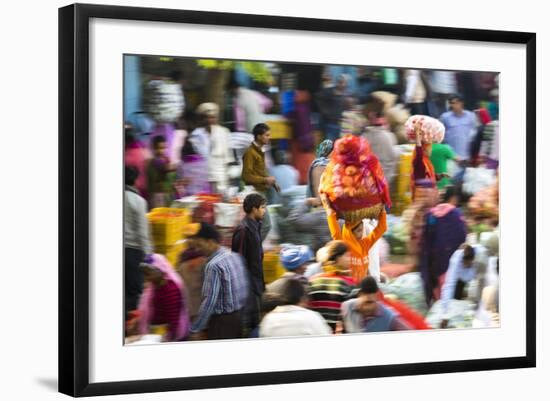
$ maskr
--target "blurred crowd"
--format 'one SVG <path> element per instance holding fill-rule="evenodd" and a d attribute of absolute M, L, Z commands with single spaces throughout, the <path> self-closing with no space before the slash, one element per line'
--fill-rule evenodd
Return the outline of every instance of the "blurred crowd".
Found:
<path fill-rule="evenodd" d="M 223 88 L 225 104 L 207 101 L 191 106 L 178 76 L 150 78 L 142 90 L 148 99 L 148 110 L 125 126 L 125 297 L 126 343 L 131 344 L 164 341 L 317 335 L 456 327 L 491 327 L 499 325 L 498 202 L 499 127 L 497 74 L 381 68 L 325 67 L 318 70 L 318 84 L 312 84 L 298 71 L 293 85 L 279 84 L 276 92 L 247 85 L 230 73 Z M 382 167 L 393 206 L 382 209 L 376 218 L 352 222 L 343 220 L 319 189 L 322 176 L 340 139 L 351 135 L 366 139 Z M 432 116 L 444 125 L 444 142 L 425 145 L 419 135 L 407 136 L 406 121 L 413 115 Z M 168 230 L 177 234 L 168 241 Z"/>

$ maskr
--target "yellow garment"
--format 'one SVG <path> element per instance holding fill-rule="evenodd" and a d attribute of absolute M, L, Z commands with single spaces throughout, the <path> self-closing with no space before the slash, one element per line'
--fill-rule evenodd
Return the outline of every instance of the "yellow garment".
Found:
<path fill-rule="evenodd" d="M 268 185 L 266 183 L 266 177 L 268 177 L 268 173 L 266 168 L 264 154 L 262 150 L 253 142 L 243 155 L 243 160 L 242 179 L 246 185 L 253 185 L 256 190 L 260 192 L 264 192 L 268 189 Z"/>
<path fill-rule="evenodd" d="M 350 265 L 352 276 L 358 283 L 368 274 L 368 254 L 370 249 L 377 240 L 383 235 L 387 228 L 386 215 L 385 209 L 379 214 L 379 220 L 375 229 L 366 236 L 359 240 L 354 236 L 352 230 L 345 224 L 341 230 L 335 213 L 329 213 L 327 219 L 332 238 L 335 240 L 342 240 L 348 245 L 350 254 Z"/>

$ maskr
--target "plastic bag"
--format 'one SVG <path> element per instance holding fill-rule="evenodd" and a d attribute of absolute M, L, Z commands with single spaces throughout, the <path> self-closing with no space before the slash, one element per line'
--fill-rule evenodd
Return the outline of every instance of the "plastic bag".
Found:
<path fill-rule="evenodd" d="M 465 171 L 464 180 L 462 188 L 465 193 L 470 194 L 474 194 L 480 191 L 485 188 L 489 187 L 496 182 L 495 170 L 489 169 L 482 167 L 472 168 L 474 167 L 468 167 Z"/>

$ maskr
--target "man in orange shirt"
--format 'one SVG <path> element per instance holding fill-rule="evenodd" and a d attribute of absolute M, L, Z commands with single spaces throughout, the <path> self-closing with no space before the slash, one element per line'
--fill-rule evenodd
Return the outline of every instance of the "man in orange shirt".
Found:
<path fill-rule="evenodd" d="M 331 207 L 328 199 L 324 195 L 323 201 L 327 214 L 328 225 L 333 239 L 343 241 L 349 246 L 350 260 L 350 264 L 352 271 L 352 277 L 358 282 L 368 275 L 368 268 L 369 262 L 368 255 L 370 249 L 379 238 L 383 235 L 387 228 L 386 215 L 384 207 L 378 217 L 378 223 L 375 229 L 371 231 L 368 235 L 364 236 L 364 229 L 362 220 L 352 223 L 346 222 L 341 229 L 339 224 L 336 211 Z"/>

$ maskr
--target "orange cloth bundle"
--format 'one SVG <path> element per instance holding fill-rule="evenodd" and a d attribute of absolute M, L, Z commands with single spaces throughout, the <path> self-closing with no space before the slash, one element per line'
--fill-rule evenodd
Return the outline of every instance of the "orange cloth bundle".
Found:
<path fill-rule="evenodd" d="M 365 218 L 377 218 L 384 206 L 391 207 L 391 203 L 388 186 L 378 159 L 371 150 L 370 145 L 366 139 L 352 135 L 348 135 L 336 141 L 330 160 L 321 178 L 319 193 L 327 196 L 332 206 L 338 215 L 348 222 L 356 222 Z"/>

